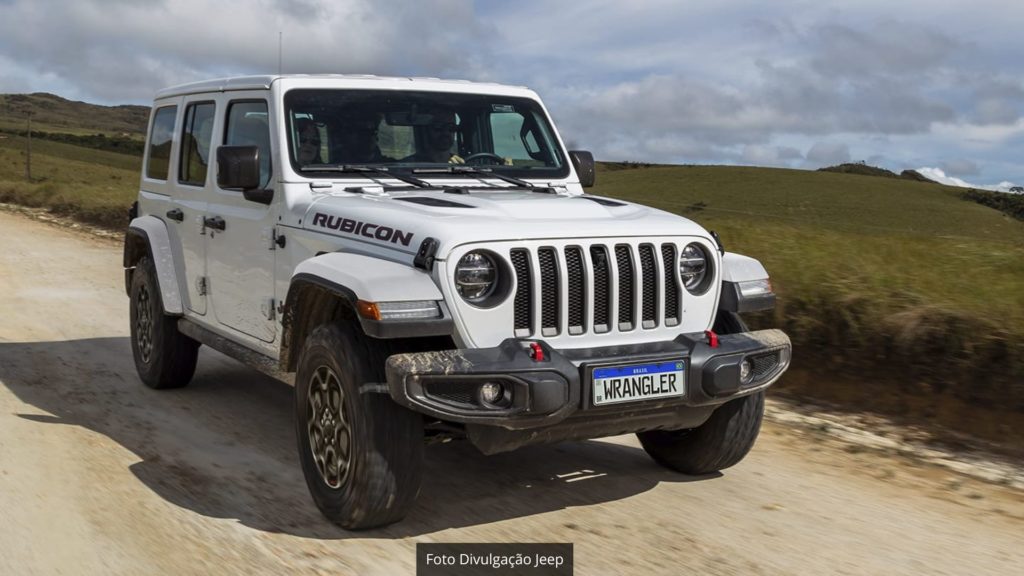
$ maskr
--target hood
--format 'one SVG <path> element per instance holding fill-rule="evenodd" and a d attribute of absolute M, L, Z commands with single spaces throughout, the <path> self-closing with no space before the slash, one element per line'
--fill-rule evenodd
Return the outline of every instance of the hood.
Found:
<path fill-rule="evenodd" d="M 501 191 L 482 189 L 463 194 L 421 190 L 390 192 L 386 194 L 331 192 L 316 194 L 302 222 L 302 228 L 382 244 L 408 252 L 414 253 L 425 238 L 431 237 L 439 241 L 438 257 L 443 258 L 452 249 L 460 244 L 506 240 L 662 236 L 696 236 L 710 238 L 705 229 L 690 220 L 667 212 L 632 203 L 595 196 L 552 194 L 519 190 Z"/>

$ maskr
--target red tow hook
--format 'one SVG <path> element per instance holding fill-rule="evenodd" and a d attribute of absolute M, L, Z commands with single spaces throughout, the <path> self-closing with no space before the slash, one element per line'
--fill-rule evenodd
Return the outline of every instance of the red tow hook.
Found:
<path fill-rule="evenodd" d="M 714 331 L 710 330 L 706 330 L 705 334 L 708 340 L 708 345 L 712 348 L 716 348 L 719 346 L 719 342 L 718 335 Z"/>
<path fill-rule="evenodd" d="M 536 342 L 530 342 L 530 357 L 538 362 L 544 361 L 544 351 L 540 344 Z"/>

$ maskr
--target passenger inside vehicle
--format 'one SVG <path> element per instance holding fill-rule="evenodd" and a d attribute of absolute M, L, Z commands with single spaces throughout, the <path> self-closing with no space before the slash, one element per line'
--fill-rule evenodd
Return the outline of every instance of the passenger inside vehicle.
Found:
<path fill-rule="evenodd" d="M 456 141 L 455 136 L 459 128 L 457 122 L 456 114 L 449 110 L 438 110 L 433 113 L 433 118 L 430 123 L 425 126 L 421 146 L 416 153 L 401 160 L 405 162 L 454 163 L 461 164 L 465 161 L 459 155 L 452 151 Z"/>
<path fill-rule="evenodd" d="M 301 118 L 295 121 L 299 144 L 297 157 L 300 164 L 305 165 L 322 163 L 321 152 L 321 142 L 319 130 L 317 126 L 312 120 Z"/>

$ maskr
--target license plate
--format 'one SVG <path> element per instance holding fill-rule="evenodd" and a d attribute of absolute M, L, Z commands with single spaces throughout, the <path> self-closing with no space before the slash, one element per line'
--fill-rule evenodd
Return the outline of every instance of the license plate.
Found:
<path fill-rule="evenodd" d="M 684 380 L 685 364 L 683 360 L 675 360 L 661 362 L 594 368 L 592 372 L 592 382 L 594 405 L 601 405 L 652 399 L 684 396 L 685 392 Z"/>

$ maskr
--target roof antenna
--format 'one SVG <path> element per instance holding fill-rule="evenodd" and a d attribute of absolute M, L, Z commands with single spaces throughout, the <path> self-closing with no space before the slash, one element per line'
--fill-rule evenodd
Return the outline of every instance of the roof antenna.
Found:
<path fill-rule="evenodd" d="M 279 30 L 279 39 L 278 62 L 278 74 L 281 75 L 283 69 L 282 64 L 283 36 L 283 32 Z"/>

